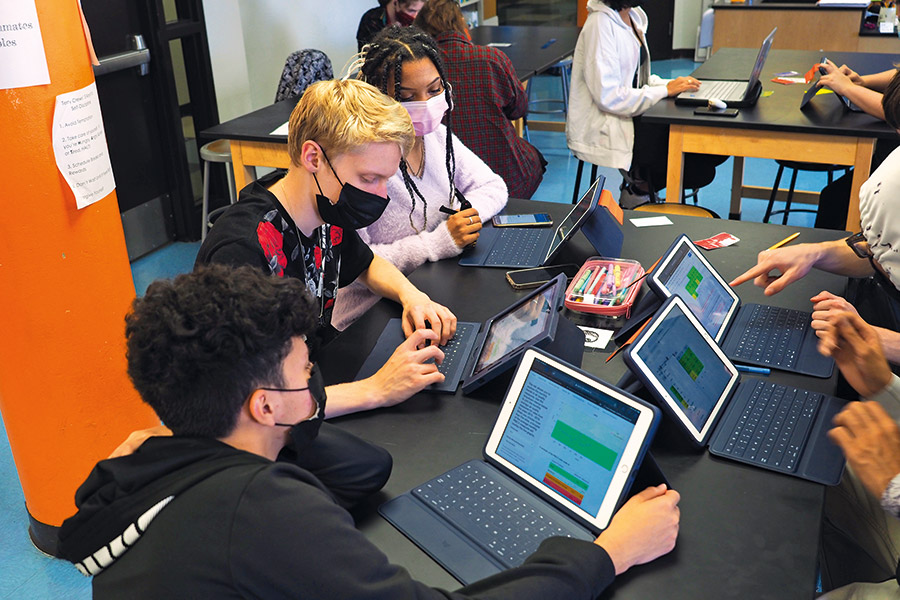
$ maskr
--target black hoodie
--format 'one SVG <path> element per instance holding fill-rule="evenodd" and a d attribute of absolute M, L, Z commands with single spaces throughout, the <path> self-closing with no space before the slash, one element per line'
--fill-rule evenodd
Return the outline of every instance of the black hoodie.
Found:
<path fill-rule="evenodd" d="M 405 570 L 394 565 L 355 528 L 349 513 L 337 505 L 329 492 L 311 474 L 292 464 L 271 461 L 211 439 L 161 437 L 148 439 L 134 455 L 100 462 L 75 495 L 79 512 L 64 523 L 60 532 L 60 556 L 81 565 L 82 571 L 94 573 L 94 598 L 440 598 L 594 598 L 614 578 L 614 568 L 606 552 L 594 544 L 566 538 L 550 538 L 521 566 L 452 593 L 434 589 L 412 580 Z"/>

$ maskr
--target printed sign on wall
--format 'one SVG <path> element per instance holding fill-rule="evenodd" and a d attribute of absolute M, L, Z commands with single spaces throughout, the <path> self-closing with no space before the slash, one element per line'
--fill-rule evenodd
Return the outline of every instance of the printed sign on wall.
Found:
<path fill-rule="evenodd" d="M 2 0 L 0 4 L 0 89 L 6 89 L 49 84 L 50 80 L 44 47 L 34 0 Z"/>

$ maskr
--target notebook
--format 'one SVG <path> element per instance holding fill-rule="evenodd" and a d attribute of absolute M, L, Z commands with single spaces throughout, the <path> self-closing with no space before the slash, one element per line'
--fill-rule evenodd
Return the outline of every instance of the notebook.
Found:
<path fill-rule="evenodd" d="M 553 280 L 534 290 L 482 324 L 471 322 L 457 322 L 457 332 L 447 345 L 441 348 L 445 355 L 438 368 L 445 376 L 444 381 L 426 388 L 432 391 L 454 393 L 462 380 L 464 394 L 472 391 L 511 369 L 525 350 L 533 346 L 544 348 L 569 362 L 580 365 L 583 351 L 584 333 L 559 313 L 563 304 L 566 286 L 566 276 L 561 274 Z M 384 364 L 404 339 L 400 320 L 391 318 L 357 375 L 356 381 L 371 376 Z"/>
<path fill-rule="evenodd" d="M 739 108 L 748 107 L 755 105 L 761 93 L 762 87 L 759 79 L 773 41 L 777 27 L 764 39 L 748 80 L 700 80 L 700 88 L 696 91 L 685 91 L 678 95 L 675 100 L 676 104 L 685 105 L 706 105 L 710 99 L 718 99 L 727 103 L 729 107 Z"/>
<path fill-rule="evenodd" d="M 817 338 L 811 326 L 811 313 L 803 311 L 759 304 L 741 304 L 740 298 L 687 236 L 681 235 L 673 243 L 649 278 L 648 286 L 664 299 L 674 294 L 683 300 L 730 359 L 740 363 L 778 369 L 818 377 L 831 377 L 834 365 L 833 360 L 817 352 Z"/>
<path fill-rule="evenodd" d="M 707 445 L 712 454 L 824 484 L 835 485 L 840 481 L 844 460 L 841 450 L 826 437 L 833 418 L 840 410 L 844 402 L 833 397 L 757 379 L 741 380 L 736 369 L 681 298 L 672 296 L 626 352 L 625 361 L 674 421 L 699 445 Z"/>
<path fill-rule="evenodd" d="M 382 505 L 379 510 L 384 517 L 458 579 L 466 584 L 521 564 L 544 539 L 557 534 L 590 541 L 605 528 L 628 492 L 661 417 L 658 409 L 574 367 L 531 348 L 522 357 L 484 449 L 484 461 L 473 459 Z"/>
<path fill-rule="evenodd" d="M 597 208 L 606 178 L 601 174 L 557 228 L 515 227 L 494 228 L 488 225 L 484 226 L 474 247 L 465 251 L 459 261 L 459 265 L 514 268 L 537 267 L 549 264 L 566 242 L 571 239 L 588 220 Z"/>

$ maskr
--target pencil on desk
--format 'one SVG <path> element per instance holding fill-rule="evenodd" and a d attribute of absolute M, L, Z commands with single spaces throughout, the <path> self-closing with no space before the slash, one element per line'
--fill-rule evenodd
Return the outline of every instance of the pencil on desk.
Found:
<path fill-rule="evenodd" d="M 795 239 L 800 235 L 800 232 L 795 232 L 795 233 L 769 247 L 768 250 L 773 250 L 781 247 L 789 243 Z"/>

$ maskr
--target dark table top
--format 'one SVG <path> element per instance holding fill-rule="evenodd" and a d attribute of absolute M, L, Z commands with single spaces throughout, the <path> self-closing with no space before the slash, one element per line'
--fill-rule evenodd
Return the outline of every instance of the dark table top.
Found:
<path fill-rule="evenodd" d="M 492 43 L 511 44 L 507 46 L 497 46 L 497 48 L 509 56 L 516 70 L 517 77 L 523 81 L 546 70 L 574 52 L 580 28 L 575 26 L 479 26 L 470 31 L 473 43 L 480 45 L 488 45 Z"/>
<path fill-rule="evenodd" d="M 680 536 L 674 552 L 650 564 L 634 568 L 618 579 L 603 597 L 628 598 L 669 598 L 810 598 L 815 585 L 817 546 L 824 492 L 821 485 L 712 457 L 708 452 L 694 450 L 663 421 L 651 450 L 674 488 L 682 494 Z M 395 458 L 392 476 L 381 494 L 355 512 L 359 528 L 393 561 L 409 569 L 414 577 L 434 586 L 454 589 L 459 583 L 377 514 L 377 505 L 467 460 L 479 457 L 504 393 L 508 378 L 501 378 L 469 396 L 421 393 L 397 407 L 348 416 L 335 421 L 348 430 L 387 448 Z M 635 258 L 648 268 L 682 231 L 697 240 L 727 230 L 742 239 L 738 244 L 708 254 L 727 280 L 753 265 L 757 253 L 799 229 L 795 227 L 671 216 L 672 226 L 637 229 L 626 219 L 647 214 L 626 211 L 624 257 Z M 451 259 L 421 266 L 409 278 L 435 300 L 449 306 L 462 321 L 484 321 L 526 293 L 513 291 L 505 281 L 505 269 L 461 268 Z M 389 318 L 399 316 L 399 306 L 383 300 L 327 347 L 321 363 L 328 383 L 352 380 Z M 823 289 L 841 293 L 845 279 L 815 271 L 773 298 L 765 299 L 761 290 L 747 283 L 738 290 L 744 300 L 808 308 L 810 296 Z M 584 354 L 583 368 L 613 383 L 627 371 L 620 355 L 605 363 L 614 345 L 612 341 L 606 350 Z M 832 393 L 836 379 L 816 379 L 773 371 L 770 380 Z M 547 211 L 558 221 L 565 215 L 568 205 L 511 200 L 508 212 Z M 594 252 L 581 233 L 563 251 L 557 262 L 582 262 Z M 836 239 L 841 233 L 803 228 L 798 242 Z"/>
<path fill-rule="evenodd" d="M 711 117 L 693 114 L 694 107 L 676 105 L 673 99 L 666 99 L 653 106 L 643 117 L 646 121 L 686 125 L 712 125 L 717 127 L 776 130 L 792 132 L 852 136 L 867 136 L 892 139 L 896 137 L 896 132 L 881 120 L 866 114 L 847 111 L 833 94 L 814 97 L 802 111 L 799 106 L 808 84 L 785 85 L 770 81 L 778 72 L 797 71 L 801 77 L 824 56 L 839 64 L 847 64 L 862 75 L 891 69 L 898 56 L 891 54 L 789 50 L 772 50 L 769 54 L 761 76 L 764 93 L 772 90 L 771 96 L 761 96 L 754 107 L 742 108 L 736 118 Z M 744 79 L 748 77 L 758 53 L 758 49 L 722 48 L 692 74 L 699 79 Z"/>

